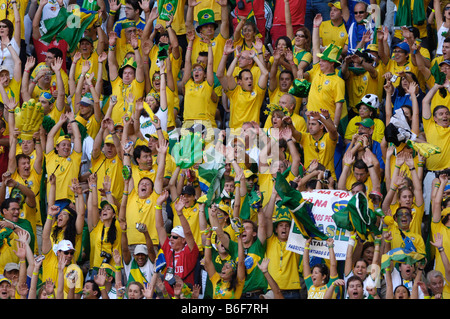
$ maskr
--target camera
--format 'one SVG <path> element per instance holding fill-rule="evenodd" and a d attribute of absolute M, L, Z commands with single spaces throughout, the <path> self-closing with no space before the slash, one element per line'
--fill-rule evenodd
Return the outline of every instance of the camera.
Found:
<path fill-rule="evenodd" d="M 323 181 L 326 185 L 327 184 L 329 183 L 329 179 L 331 175 L 331 174 L 330 170 L 325 170 L 324 173 L 323 177 Z"/>
<path fill-rule="evenodd" d="M 444 174 L 450 177 L 450 168 L 445 169 L 440 171 L 435 171 L 435 177 L 438 178 L 439 178 L 440 175 L 444 175 Z"/>
<path fill-rule="evenodd" d="M 174 275 L 173 276 L 174 270 L 172 267 L 168 267 L 165 276 L 165 281 L 167 281 L 169 285 L 173 286 L 174 285 L 176 281 Z"/>
<path fill-rule="evenodd" d="M 109 263 L 110 259 L 111 261 L 112 255 L 104 251 L 102 251 L 100 255 L 100 257 L 104 258 L 103 259 L 102 263 Z"/>
<path fill-rule="evenodd" d="M 362 58 L 367 62 L 369 63 L 373 63 L 374 61 L 374 56 L 370 53 L 362 51 L 356 50 L 354 54 Z"/>

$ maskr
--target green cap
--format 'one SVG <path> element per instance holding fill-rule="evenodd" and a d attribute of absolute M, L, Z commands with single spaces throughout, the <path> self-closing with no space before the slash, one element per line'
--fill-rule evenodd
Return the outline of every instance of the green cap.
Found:
<path fill-rule="evenodd" d="M 374 126 L 374 122 L 371 118 L 367 118 L 361 121 L 356 123 L 356 125 L 361 125 L 367 128 L 370 128 Z"/>

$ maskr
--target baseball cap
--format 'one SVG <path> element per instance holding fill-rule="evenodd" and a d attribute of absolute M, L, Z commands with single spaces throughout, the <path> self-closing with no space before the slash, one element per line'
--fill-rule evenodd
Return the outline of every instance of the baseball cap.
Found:
<path fill-rule="evenodd" d="M 342 9 L 340 1 L 334 1 L 336 2 L 332 2 L 328 3 L 329 8 L 330 7 L 334 7 L 332 6 L 336 7 L 336 8 L 341 10 Z"/>
<path fill-rule="evenodd" d="M 173 233 L 181 237 L 185 238 L 184 230 L 183 230 L 182 226 L 178 226 L 174 227 L 171 231 L 171 233 Z"/>
<path fill-rule="evenodd" d="M 367 118 L 355 124 L 357 125 L 361 125 L 367 128 L 370 128 L 374 126 L 374 122 L 371 118 Z"/>
<path fill-rule="evenodd" d="M 140 244 L 136 246 L 134 251 L 134 255 L 143 254 L 148 255 L 148 250 L 146 245 Z"/>
<path fill-rule="evenodd" d="M 92 106 L 94 103 L 94 101 L 88 97 L 85 96 L 84 95 L 80 101 L 80 105 L 87 106 Z"/>
<path fill-rule="evenodd" d="M 56 145 L 57 145 L 63 141 L 68 140 L 66 141 L 71 141 L 70 137 L 66 135 L 62 135 L 64 136 L 60 136 L 57 140 L 55 144 Z"/>
<path fill-rule="evenodd" d="M 408 53 L 410 52 L 410 48 L 408 44 L 409 43 L 403 42 L 401 42 L 394 45 L 394 48 L 397 47 L 407 52 Z"/>
<path fill-rule="evenodd" d="M 72 242 L 68 240 L 63 240 L 59 242 L 57 247 L 57 251 L 62 250 L 60 251 L 65 251 L 74 250 L 74 248 Z"/>
<path fill-rule="evenodd" d="M 444 64 L 450 65 L 450 59 L 446 59 L 448 60 L 443 60 L 443 61 L 439 63 L 439 67 L 440 66 Z"/>
<path fill-rule="evenodd" d="M 15 270 L 19 271 L 19 269 L 20 269 L 18 264 L 13 262 L 12 262 L 5 264 L 4 271 L 5 271 L 9 272 Z"/>

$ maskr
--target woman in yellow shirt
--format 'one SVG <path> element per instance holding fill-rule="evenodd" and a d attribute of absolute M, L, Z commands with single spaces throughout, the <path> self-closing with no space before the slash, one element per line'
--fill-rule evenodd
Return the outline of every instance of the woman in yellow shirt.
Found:
<path fill-rule="evenodd" d="M 203 36 L 203 40 L 208 46 L 208 56 L 207 65 L 200 63 L 195 63 L 191 64 L 191 57 L 195 35 L 194 31 L 192 30 L 187 33 L 188 43 L 185 60 L 184 74 L 181 82 L 184 92 L 184 111 L 183 116 L 184 120 L 183 127 L 187 128 L 192 126 L 195 121 L 200 121 L 208 128 L 213 128 L 208 116 L 209 112 L 208 106 L 210 100 L 217 100 L 217 96 L 214 91 L 214 72 L 213 67 L 214 63 L 213 50 L 211 41 L 208 37 Z"/>
<path fill-rule="evenodd" d="M 310 260 L 309 256 L 310 244 L 312 240 L 310 237 L 306 242 L 304 250 L 303 259 L 303 274 L 308 291 L 308 299 L 323 299 L 326 291 L 333 283 L 337 278 L 338 280 L 337 263 L 334 251 L 334 239 L 332 238 L 327 239 L 326 243 L 329 249 L 329 253 L 330 267 L 325 264 L 318 263 L 311 268 L 310 265 Z"/>
<path fill-rule="evenodd" d="M 245 260 L 243 244 L 242 243 L 242 239 L 239 235 L 237 236 L 238 248 L 238 257 L 237 262 L 233 260 L 228 261 L 223 265 L 221 273 L 216 272 L 216 270 L 212 260 L 211 229 L 207 229 L 207 233 L 205 245 L 205 251 L 204 266 L 209 278 L 213 285 L 213 299 L 240 299 L 244 287 L 246 272 L 244 261 Z"/>
<path fill-rule="evenodd" d="M 99 206 L 97 187 L 97 178 L 95 174 L 89 176 L 89 187 L 91 196 L 89 196 L 87 205 L 88 209 L 88 217 L 87 221 L 90 237 L 90 270 L 91 274 L 95 274 L 103 263 L 118 267 L 123 265 L 116 265 L 113 256 L 113 252 L 117 250 L 122 254 L 121 242 L 122 232 L 119 222 L 116 216 L 118 216 L 118 210 L 117 206 L 113 204 L 115 200 L 110 190 L 111 184 L 106 181 L 102 184 L 107 198 L 102 198 Z"/>

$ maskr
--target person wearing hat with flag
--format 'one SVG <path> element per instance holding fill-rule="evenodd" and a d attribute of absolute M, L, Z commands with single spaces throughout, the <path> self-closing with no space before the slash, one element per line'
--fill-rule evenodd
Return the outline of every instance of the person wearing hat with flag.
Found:
<path fill-rule="evenodd" d="M 347 31 L 343 17 L 343 13 L 340 1 L 329 2 L 328 5 L 330 8 L 330 19 L 322 22 L 319 29 L 320 42 L 322 47 L 327 47 L 331 42 L 338 46 L 342 48 L 342 54 L 343 56 L 347 55 L 348 43 L 348 35 Z"/>
<path fill-rule="evenodd" d="M 383 121 L 378 118 L 379 100 L 377 94 L 367 94 L 362 97 L 362 99 L 355 105 L 359 115 L 355 116 L 349 122 L 345 134 L 345 142 L 346 144 L 350 143 L 354 135 L 357 134 L 359 127 L 356 123 L 360 123 L 367 118 L 373 120 L 374 124 L 374 131 L 372 135 L 373 140 L 378 141 L 376 142 L 381 143 L 384 137 L 385 126 Z"/>
<path fill-rule="evenodd" d="M 328 110 L 330 117 L 334 123 L 337 129 L 341 119 L 347 115 L 347 111 L 343 106 L 345 99 L 345 82 L 336 72 L 336 66 L 341 64 L 340 59 L 342 48 L 332 43 L 326 47 L 323 53 L 320 49 L 319 29 L 323 17 L 319 14 L 314 17 L 313 40 L 313 65 L 312 69 L 304 73 L 304 78 L 311 83 L 306 110 L 320 112 L 320 108 Z"/>
<path fill-rule="evenodd" d="M 69 86 L 68 75 L 65 69 L 65 60 L 66 56 L 64 54 L 59 48 L 54 47 L 49 49 L 45 54 L 46 57 L 44 62 L 38 63 L 34 69 L 29 68 L 29 72 L 24 72 L 22 80 L 22 94 L 25 92 L 30 94 L 33 98 L 37 98 L 43 91 L 53 94 L 53 92 L 58 90 L 58 88 L 62 88 L 67 97 L 69 93 Z M 63 80 L 61 85 L 58 81 L 58 76 L 51 66 L 61 58 L 62 63 L 60 70 L 62 80 Z"/>
<path fill-rule="evenodd" d="M 63 62 L 61 58 L 56 57 L 48 67 L 45 63 L 42 67 L 37 66 L 34 70 L 38 70 L 36 77 L 32 82 L 28 89 L 28 75 L 24 75 L 21 92 L 24 101 L 28 101 L 31 99 L 39 100 L 44 109 L 44 114 L 52 118 L 56 122 L 58 122 L 63 112 L 65 112 L 66 97 L 64 89 L 58 90 L 64 86 L 65 80 L 61 68 Z M 34 64 L 34 59 L 28 59 L 24 69 L 31 69 Z M 56 80 L 49 79 L 52 73 Z M 51 80 L 53 84 L 50 83 Z"/>
<path fill-rule="evenodd" d="M 211 45 L 211 47 L 214 59 L 213 67 L 213 71 L 217 72 L 226 40 L 230 38 L 229 29 L 229 11 L 227 1 L 223 0 L 218 0 L 217 2 L 221 7 L 221 21 L 219 34 L 215 37 L 215 31 L 219 26 L 215 19 L 215 15 L 213 9 L 203 9 L 198 12 L 197 17 L 198 23 L 195 27 L 196 34 L 193 41 L 191 56 L 191 62 L 193 66 L 200 52 L 208 52 L 208 46 Z M 197 2 L 194 0 L 188 0 L 188 10 L 186 14 L 186 27 L 187 31 L 194 30 L 194 8 L 201 2 Z M 205 37 L 209 39 L 209 44 L 204 41 Z"/>
<path fill-rule="evenodd" d="M 132 54 L 128 54 L 128 51 L 118 57 L 115 49 L 121 47 L 117 42 L 117 34 L 113 33 L 109 35 L 108 63 L 109 67 L 109 73 L 112 89 L 112 95 L 117 96 L 117 102 L 112 111 L 111 117 L 115 123 L 121 122 L 124 115 L 131 117 L 135 110 L 135 104 L 136 100 L 144 95 L 145 82 L 144 67 L 142 56 L 140 50 L 140 44 L 137 36 L 134 32 L 130 37 L 130 44 L 132 47 Z M 133 97 L 132 101 L 128 101 L 128 96 Z M 128 29 L 134 27 L 130 26 Z"/>
<path fill-rule="evenodd" d="M 53 248 L 53 253 L 57 256 L 58 262 L 57 266 L 58 276 L 57 280 L 55 283 L 56 299 L 77 299 L 81 297 L 81 293 L 83 289 L 84 275 L 81 269 L 74 260 L 75 249 L 70 240 L 61 240 L 57 246 Z"/>
<path fill-rule="evenodd" d="M 174 205 L 175 211 L 180 220 L 180 225 L 172 228 L 170 232 L 170 236 L 168 236 L 164 223 L 162 213 L 162 206 L 167 200 L 170 193 L 166 190 L 161 192 L 156 204 L 155 221 L 156 229 L 158 234 L 159 242 L 163 251 L 166 262 L 166 269 L 164 281 L 166 289 L 170 296 L 174 296 L 174 290 L 173 285 L 175 284 L 174 275 L 180 277 L 186 284 L 193 285 L 196 283 L 194 274 L 198 264 L 199 253 L 199 249 L 197 245 L 192 231 L 188 221 L 184 215 L 183 208 L 186 204 L 182 197 L 176 201 Z"/>

